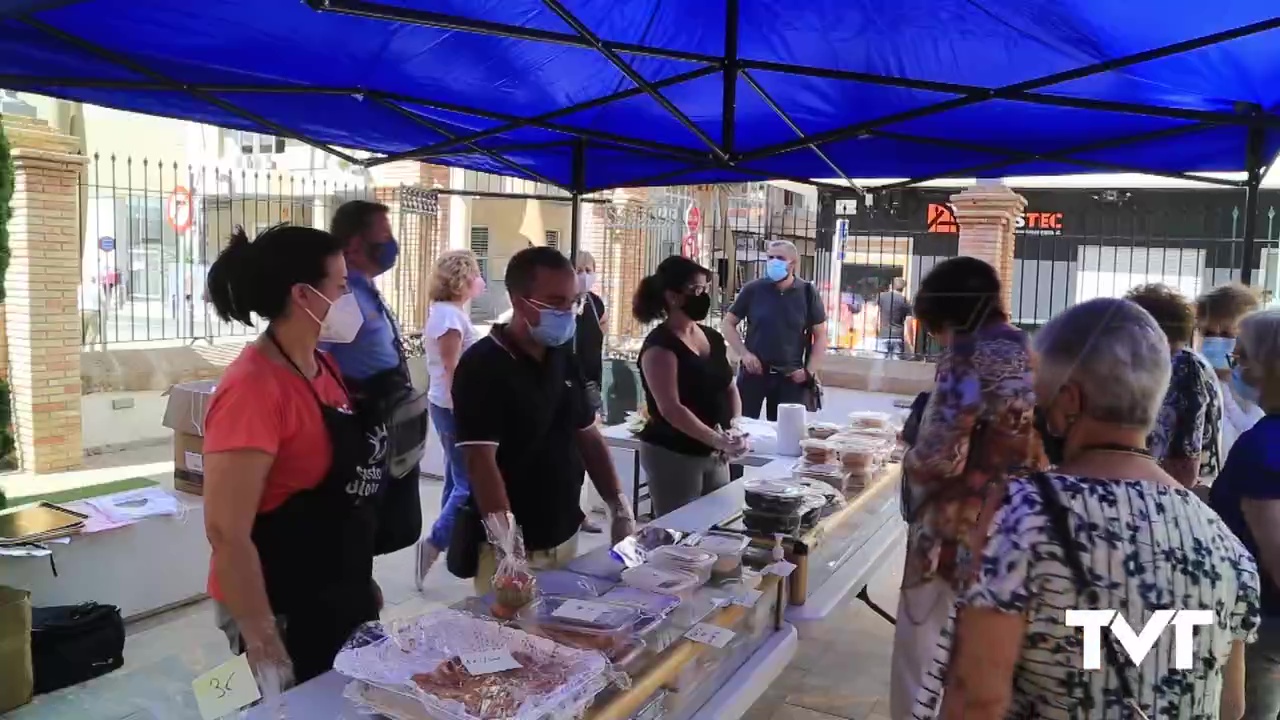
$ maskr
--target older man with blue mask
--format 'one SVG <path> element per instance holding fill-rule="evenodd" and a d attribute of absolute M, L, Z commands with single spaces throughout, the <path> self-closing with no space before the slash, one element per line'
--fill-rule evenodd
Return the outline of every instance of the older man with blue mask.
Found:
<path fill-rule="evenodd" d="M 399 332 L 391 313 L 374 284 L 374 279 L 393 268 L 398 258 L 399 247 L 392 233 L 386 205 L 357 199 L 340 205 L 331 222 L 331 234 L 343 244 L 350 291 L 358 305 L 363 321 L 353 341 L 347 344 L 321 344 L 337 363 L 346 386 L 362 410 L 385 417 L 389 434 L 378 451 L 386 453 L 393 479 L 386 486 L 379 519 L 378 555 L 393 552 L 413 545 L 419 538 L 422 524 L 418 467 L 425 444 L 427 426 L 425 393 L 414 390 Z"/>
<path fill-rule="evenodd" d="M 758 418 L 764 404 L 767 420 L 775 420 L 779 403 L 798 403 L 812 405 L 817 388 L 815 376 L 827 346 L 826 311 L 814 285 L 797 277 L 798 252 L 793 242 L 775 241 L 768 244 L 765 276 L 746 284 L 739 292 L 721 324 L 722 334 L 742 363 L 737 381 L 744 416 Z M 748 321 L 745 339 L 739 334 L 738 327 L 742 320 Z"/>
<path fill-rule="evenodd" d="M 1214 370 L 1218 378 L 1223 400 L 1221 434 L 1222 452 L 1225 459 L 1238 437 L 1253 426 L 1265 414 L 1256 404 L 1235 391 L 1230 382 L 1231 372 L 1229 361 L 1235 351 L 1239 324 L 1242 318 L 1260 307 L 1259 297 L 1255 290 L 1239 283 L 1228 283 L 1214 288 L 1197 298 L 1195 305 L 1196 327 L 1200 342 L 1200 353 Z"/>

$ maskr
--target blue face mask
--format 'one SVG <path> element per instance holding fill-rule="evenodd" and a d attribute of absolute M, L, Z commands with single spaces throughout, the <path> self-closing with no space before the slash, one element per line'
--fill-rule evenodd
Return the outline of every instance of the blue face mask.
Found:
<path fill-rule="evenodd" d="M 789 275 L 788 268 L 788 261 L 776 258 L 771 258 L 767 261 L 766 268 L 766 274 L 769 279 L 774 282 L 780 282 L 786 279 Z"/>
<path fill-rule="evenodd" d="M 391 269 L 397 261 L 399 252 L 398 242 L 392 237 L 381 243 L 370 246 L 370 257 L 380 272 L 385 272 Z"/>
<path fill-rule="evenodd" d="M 544 347 L 557 347 L 563 345 L 573 339 L 576 330 L 577 318 L 575 313 L 571 310 L 563 310 L 545 307 L 535 301 L 528 300 L 539 312 L 540 318 L 538 326 L 530 326 L 530 333 L 534 340 Z"/>
<path fill-rule="evenodd" d="M 1254 405 L 1258 405 L 1260 400 L 1260 391 L 1246 382 L 1243 376 L 1243 369 L 1238 366 L 1231 370 L 1231 386 L 1233 391 L 1239 398 L 1248 402 Z"/>
<path fill-rule="evenodd" d="M 1229 368 L 1228 357 L 1234 350 L 1237 341 L 1233 338 L 1217 337 L 1206 337 L 1202 339 L 1201 353 L 1215 370 L 1224 370 Z"/>

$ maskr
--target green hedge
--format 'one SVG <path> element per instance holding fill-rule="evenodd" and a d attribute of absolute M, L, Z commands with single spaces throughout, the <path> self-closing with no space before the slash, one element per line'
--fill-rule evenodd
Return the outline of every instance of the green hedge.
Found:
<path fill-rule="evenodd" d="M 5 300 L 4 280 L 10 261 L 10 251 L 7 224 L 11 216 L 11 203 L 14 187 L 14 169 L 9 145 L 2 126 L 0 124 L 0 304 Z M 13 453 L 15 445 L 11 422 L 11 404 L 10 389 L 6 379 L 0 377 L 0 469 L 10 468 L 14 465 Z M 0 507 L 4 499 L 0 498 Z"/>

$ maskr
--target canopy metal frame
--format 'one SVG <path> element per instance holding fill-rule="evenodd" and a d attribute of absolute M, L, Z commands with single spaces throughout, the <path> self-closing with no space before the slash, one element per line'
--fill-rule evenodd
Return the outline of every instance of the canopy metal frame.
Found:
<path fill-rule="evenodd" d="M 1233 113 L 1056 95 L 1042 91 L 1053 86 L 1279 29 L 1278 17 L 999 87 L 983 87 L 742 58 L 739 52 L 740 0 L 725 0 L 724 54 L 714 55 L 601 39 L 558 0 L 541 0 L 572 32 L 546 30 L 390 5 L 370 0 L 304 0 L 313 10 L 461 32 L 569 46 L 597 52 L 632 83 L 633 87 L 530 118 L 370 88 L 275 85 L 192 85 L 176 80 L 136 59 L 89 42 L 37 19 L 36 11 L 72 4 L 73 0 L 31 0 L 17 4 L 16 13 L 0 13 L 145 78 L 141 81 L 0 76 L 0 86 L 49 92 L 73 88 L 179 91 L 245 120 L 358 165 L 370 167 L 405 159 L 425 160 L 470 154 L 482 155 L 521 177 L 555 186 L 572 194 L 575 220 L 571 246 L 577 252 L 582 195 L 607 188 L 588 186 L 586 168 L 589 147 L 602 147 L 660 157 L 680 163 L 677 168 L 628 182 L 628 186 L 652 185 L 700 170 L 728 170 L 765 179 L 788 180 L 859 193 L 904 187 L 942 178 L 994 172 L 1028 161 L 1051 160 L 1096 171 L 1137 172 L 1245 190 L 1247 211 L 1244 232 L 1245 259 L 1254 253 L 1258 191 L 1267 168 L 1263 150 L 1266 130 L 1280 128 L 1280 117 L 1250 103 L 1237 103 Z M 1188 125 L 1043 153 L 1036 153 L 892 131 L 889 126 L 995 100 L 1189 121 Z M 363 160 L 254 113 L 224 98 L 237 93 L 271 93 L 351 96 L 369 100 L 430 130 L 445 139 L 403 152 Z M 753 77 L 753 70 L 950 94 L 951 99 L 815 133 L 806 133 Z M 1217 126 L 1247 127 L 1246 180 L 1226 180 L 1193 173 L 1159 172 L 1077 157 L 1082 153 Z M 991 162 L 864 189 L 855 184 L 822 147 L 831 143 L 869 137 L 983 153 L 1001 158 Z M 705 151 L 556 122 L 577 113 L 641 95 L 650 97 L 705 147 Z M 518 146 L 485 146 L 480 143 L 526 127 L 563 134 L 572 147 L 572 178 L 568 186 L 553 181 L 505 155 Z M 739 78 L 797 137 L 743 153 L 738 147 L 735 125 Z M 713 139 L 663 94 L 662 89 L 718 74 L 723 76 L 720 141 Z M 750 163 L 807 148 L 839 176 L 845 185 L 832 185 L 753 168 Z M 626 61 L 625 54 L 697 63 L 701 67 L 658 81 L 648 81 Z M 501 123 L 470 134 L 455 134 L 410 109 L 414 105 Z M 1241 279 L 1249 283 L 1251 262 L 1245 261 Z"/>

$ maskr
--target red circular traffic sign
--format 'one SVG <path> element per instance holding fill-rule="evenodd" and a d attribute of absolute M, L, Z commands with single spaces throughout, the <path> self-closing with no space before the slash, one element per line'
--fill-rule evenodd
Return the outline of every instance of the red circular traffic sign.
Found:
<path fill-rule="evenodd" d="M 169 196 L 166 205 L 166 218 L 169 225 L 177 232 L 185 232 L 193 225 L 193 211 L 192 194 L 188 189 L 182 186 L 176 186 Z"/>

